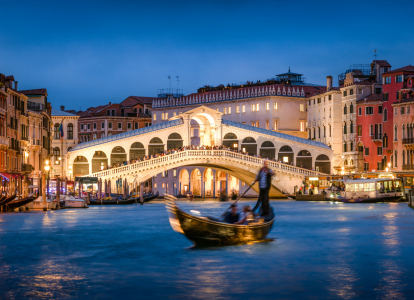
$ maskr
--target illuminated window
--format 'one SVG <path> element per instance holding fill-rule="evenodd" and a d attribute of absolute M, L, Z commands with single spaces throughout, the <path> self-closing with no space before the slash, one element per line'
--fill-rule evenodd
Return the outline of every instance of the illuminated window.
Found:
<path fill-rule="evenodd" d="M 165 183 L 162 183 L 162 188 L 165 188 Z"/>
<path fill-rule="evenodd" d="M 268 101 L 266 104 L 266 110 L 270 110 L 270 104 Z"/>
<path fill-rule="evenodd" d="M 239 106 L 236 106 L 236 113 L 240 113 L 240 111 Z"/>
<path fill-rule="evenodd" d="M 245 105 L 242 105 L 242 113 L 245 113 Z"/>
<path fill-rule="evenodd" d="M 223 112 L 225 114 L 227 114 L 227 107 L 224 107 Z"/>
<path fill-rule="evenodd" d="M 175 168 L 173 171 L 173 176 L 176 177 L 177 175 L 177 171 Z"/>
<path fill-rule="evenodd" d="M 300 121 L 300 131 L 303 131 L 301 132 L 305 131 L 305 121 Z"/>
<path fill-rule="evenodd" d="M 256 111 L 259 111 L 259 103 L 257 103 L 256 106 Z"/>
<path fill-rule="evenodd" d="M 304 112 L 304 104 L 300 104 L 300 111 L 303 112 Z"/>
<path fill-rule="evenodd" d="M 289 157 L 285 156 L 283 158 L 283 162 L 287 163 L 289 161 Z"/>
<path fill-rule="evenodd" d="M 266 129 L 269 130 L 270 128 L 269 129 L 270 124 L 269 126 L 269 122 L 270 121 L 266 120 Z"/>
<path fill-rule="evenodd" d="M 276 101 L 274 104 L 274 110 L 278 110 L 278 104 Z"/>
<path fill-rule="evenodd" d="M 229 105 L 228 110 L 228 114 L 231 114 L 231 107 Z"/>
<path fill-rule="evenodd" d="M 165 113 L 165 120 L 169 119 L 168 118 L 168 113 Z"/>
<path fill-rule="evenodd" d="M 274 130 L 278 130 L 278 121 L 276 120 L 274 120 Z"/>
<path fill-rule="evenodd" d="M 259 127 L 259 121 L 256 122 L 256 127 Z"/>
<path fill-rule="evenodd" d="M 164 120 L 165 118 L 165 114 L 163 112 L 161 115 L 161 120 Z"/>
<path fill-rule="evenodd" d="M 252 112 L 256 111 L 256 105 L 254 104 L 252 104 Z"/>
<path fill-rule="evenodd" d="M 153 114 L 153 121 L 156 121 L 156 114 Z"/>
<path fill-rule="evenodd" d="M 255 122 L 251 122 L 251 126 L 255 127 Z"/>

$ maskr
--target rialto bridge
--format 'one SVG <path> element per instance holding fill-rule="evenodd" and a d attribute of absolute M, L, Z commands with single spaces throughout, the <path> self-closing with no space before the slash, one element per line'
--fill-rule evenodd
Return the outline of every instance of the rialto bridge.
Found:
<path fill-rule="evenodd" d="M 79 144 L 68 153 L 68 160 L 75 176 L 91 176 L 114 181 L 119 178 L 127 178 L 130 183 L 135 181 L 143 182 L 167 170 L 181 167 L 194 166 L 206 167 L 224 172 L 248 184 L 252 182 L 263 161 L 259 156 L 277 160 L 269 162 L 269 166 L 276 171 L 277 175 L 272 182 L 271 196 L 276 197 L 282 195 L 281 191 L 293 192 L 294 186 L 300 185 L 305 176 L 315 176 L 319 174 L 331 172 L 331 161 L 334 153 L 327 145 L 317 142 L 222 119 L 222 113 L 204 106 L 202 106 L 178 115 L 163 123 L 92 141 Z M 223 145 L 231 149 L 235 149 L 248 154 L 238 153 L 227 150 L 188 150 L 129 164 L 125 163 L 136 159 L 161 153 L 168 150 L 191 145 L 194 133 L 191 129 L 192 120 L 197 121 L 199 128 L 199 145 L 210 146 Z M 124 164 L 118 167 L 106 168 L 115 164 Z"/>

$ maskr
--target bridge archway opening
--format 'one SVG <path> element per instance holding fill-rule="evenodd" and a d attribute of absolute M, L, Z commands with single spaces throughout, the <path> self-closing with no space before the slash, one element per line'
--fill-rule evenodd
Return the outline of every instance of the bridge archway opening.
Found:
<path fill-rule="evenodd" d="M 118 164 L 122 164 L 127 161 L 127 156 L 126 152 L 124 148 L 120 146 L 117 146 L 113 148 L 111 154 L 111 165 Z"/>
<path fill-rule="evenodd" d="M 145 155 L 145 149 L 144 145 L 140 142 L 135 142 L 131 145 L 130 152 L 130 160 L 133 160 L 143 158 Z"/>
<path fill-rule="evenodd" d="M 148 150 L 149 151 L 148 155 L 152 155 L 164 152 L 164 145 L 162 140 L 158 137 L 155 137 L 151 139 L 149 143 Z"/>
<path fill-rule="evenodd" d="M 237 137 L 236 134 L 232 133 L 227 133 L 223 138 L 223 144 L 224 146 L 229 148 L 233 150 L 237 150 L 238 148 L 238 144 L 239 142 Z"/>
<path fill-rule="evenodd" d="M 201 173 L 199 169 L 198 168 L 194 168 L 191 173 L 191 182 L 190 187 L 191 191 L 194 196 L 201 196 Z"/>
<path fill-rule="evenodd" d="M 179 148 L 183 147 L 183 141 L 182 136 L 178 133 L 172 133 L 168 136 L 167 145 L 167 150 L 176 149 L 174 148 Z"/>
<path fill-rule="evenodd" d="M 297 154 L 296 161 L 296 166 L 308 169 L 312 169 L 312 157 L 310 152 L 306 150 L 302 150 Z"/>
<path fill-rule="evenodd" d="M 266 141 L 262 143 L 260 150 L 260 156 L 264 158 L 273 159 L 275 158 L 275 147 L 272 141 Z"/>
<path fill-rule="evenodd" d="M 205 168 L 204 172 L 203 173 L 204 194 L 207 197 L 212 197 L 214 192 L 214 173 L 212 169 L 210 168 Z"/>
<path fill-rule="evenodd" d="M 189 124 L 190 128 L 190 135 L 191 145 L 199 146 L 197 145 L 214 146 L 216 139 L 215 132 L 215 127 L 216 125 L 213 117 L 207 113 L 200 112 L 193 115 Z"/>
<path fill-rule="evenodd" d="M 247 137 L 243 139 L 241 146 L 241 150 L 251 155 L 256 155 L 257 153 L 257 145 L 256 140 L 252 137 Z"/>
<path fill-rule="evenodd" d="M 108 163 L 108 159 L 106 154 L 102 151 L 95 151 L 95 152 L 92 159 L 92 173 L 98 172 L 101 171 L 101 166 L 103 166 L 103 169 L 107 169 Z"/>
<path fill-rule="evenodd" d="M 287 163 L 289 164 L 293 162 L 294 156 L 294 154 L 292 148 L 289 146 L 285 145 L 281 147 L 278 154 L 278 160 L 283 161 L 281 162 Z"/>
<path fill-rule="evenodd" d="M 182 169 L 179 174 L 179 184 L 180 194 L 182 195 L 186 195 L 189 191 L 189 174 L 187 170 L 186 169 Z"/>
<path fill-rule="evenodd" d="M 89 164 L 87 158 L 83 156 L 78 156 L 74 159 L 73 164 L 73 173 L 75 177 L 77 176 L 81 176 L 89 174 Z"/>
<path fill-rule="evenodd" d="M 331 172 L 331 164 L 330 160 L 328 156 L 324 154 L 318 155 L 315 161 L 315 170 L 323 173 L 330 174 Z"/>

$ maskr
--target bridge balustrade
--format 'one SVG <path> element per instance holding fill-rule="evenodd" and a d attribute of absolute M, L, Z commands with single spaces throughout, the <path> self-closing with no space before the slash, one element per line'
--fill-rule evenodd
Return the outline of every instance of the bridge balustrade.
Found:
<path fill-rule="evenodd" d="M 183 151 L 138 162 L 98 172 L 92 174 L 93 177 L 100 177 L 113 176 L 122 173 L 146 167 L 157 165 L 161 163 L 172 161 L 183 158 L 191 158 L 198 157 L 196 158 L 217 157 L 227 157 L 257 164 L 263 164 L 264 159 L 251 156 L 226 150 L 186 150 Z M 296 173 L 306 176 L 317 176 L 322 174 L 322 173 L 278 162 L 268 160 L 269 167 Z"/>

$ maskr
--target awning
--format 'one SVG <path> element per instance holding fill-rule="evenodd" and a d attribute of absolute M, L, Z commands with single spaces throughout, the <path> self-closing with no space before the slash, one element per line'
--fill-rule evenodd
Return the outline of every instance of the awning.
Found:
<path fill-rule="evenodd" d="M 91 184 L 98 183 L 98 178 L 96 177 L 75 177 L 75 181 L 79 181 L 83 184 Z"/>

